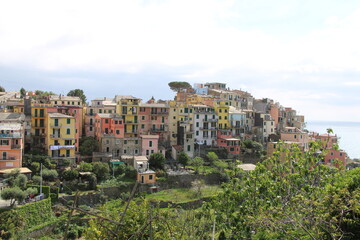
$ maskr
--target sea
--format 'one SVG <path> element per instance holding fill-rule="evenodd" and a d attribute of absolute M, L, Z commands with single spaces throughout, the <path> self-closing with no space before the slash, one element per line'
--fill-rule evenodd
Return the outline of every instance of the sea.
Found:
<path fill-rule="evenodd" d="M 331 128 L 335 134 L 339 137 L 339 145 L 341 149 L 347 152 L 348 156 L 352 159 L 356 158 L 360 159 L 360 138 L 358 140 L 357 137 L 358 135 L 360 137 L 360 122 L 352 122 L 318 121 L 308 121 L 306 124 L 306 130 L 317 132 L 321 134 L 326 133 L 328 128 Z"/>

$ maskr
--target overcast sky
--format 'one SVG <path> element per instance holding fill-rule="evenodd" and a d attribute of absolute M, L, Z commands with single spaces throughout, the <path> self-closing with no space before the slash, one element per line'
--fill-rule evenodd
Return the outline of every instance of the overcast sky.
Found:
<path fill-rule="evenodd" d="M 226 83 L 232 89 L 241 89 L 252 93 L 255 98 L 271 98 L 286 106 L 291 106 L 306 116 L 307 120 L 360 121 L 360 1 L 356 0 L 244 0 L 232 1 L 198 0 L 160 1 L 112 0 L 104 1 L 67 1 L 5 0 L 0 2 L 0 84 L 7 90 L 18 90 L 22 87 L 28 90 L 48 90 L 66 95 L 69 90 L 77 88 L 83 89 L 88 99 L 118 95 L 131 95 L 147 100 L 152 96 L 158 99 L 173 99 L 174 94 L 166 84 L 171 81 L 187 81 L 192 84 L 218 81 Z"/>

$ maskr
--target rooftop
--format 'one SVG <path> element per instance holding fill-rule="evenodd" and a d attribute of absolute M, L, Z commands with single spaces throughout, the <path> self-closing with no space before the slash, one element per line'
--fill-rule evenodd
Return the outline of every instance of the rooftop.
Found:
<path fill-rule="evenodd" d="M 25 115 L 21 113 L 0 113 L 0 122 L 3 121 L 9 121 L 14 122 L 18 121 L 18 122 L 23 120 L 25 119 Z"/>

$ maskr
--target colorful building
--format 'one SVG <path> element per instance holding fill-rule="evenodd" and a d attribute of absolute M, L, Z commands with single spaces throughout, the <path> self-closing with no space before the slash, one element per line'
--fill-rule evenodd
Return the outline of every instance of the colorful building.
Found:
<path fill-rule="evenodd" d="M 76 131 L 76 127 L 75 118 L 71 116 L 59 113 L 48 113 L 47 118 L 46 143 L 48 156 L 52 157 L 54 159 L 59 159 L 59 160 L 67 158 L 68 159 L 75 159 L 75 149 Z"/>
<path fill-rule="evenodd" d="M 25 117 L 24 114 L 14 113 L 0 113 L 0 169 L 21 168 L 22 166 L 22 159 L 24 147 L 24 127 L 23 125 Z"/>

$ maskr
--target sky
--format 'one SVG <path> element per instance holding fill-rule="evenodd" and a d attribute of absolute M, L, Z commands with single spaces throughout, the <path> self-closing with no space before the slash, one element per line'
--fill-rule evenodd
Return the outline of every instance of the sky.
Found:
<path fill-rule="evenodd" d="M 46 90 L 66 95 L 71 89 L 83 88 L 88 100 L 100 97 L 112 97 L 116 95 L 132 95 L 146 101 L 153 96 L 157 99 L 170 100 L 176 96 L 167 85 L 172 81 L 186 81 L 190 83 L 223 82 L 231 89 L 239 89 L 250 92 L 255 98 L 271 98 L 286 107 L 293 107 L 309 121 L 315 120 L 340 121 L 360 121 L 360 0 L 334 0 L 228 0 L 161 0 L 147 1 L 130 0 L 126 1 L 118 0 L 97 1 L 87 0 L 67 1 L 29 0 L 0 0 L 0 85 L 8 91 L 18 90 L 22 87 L 28 90 Z"/>

